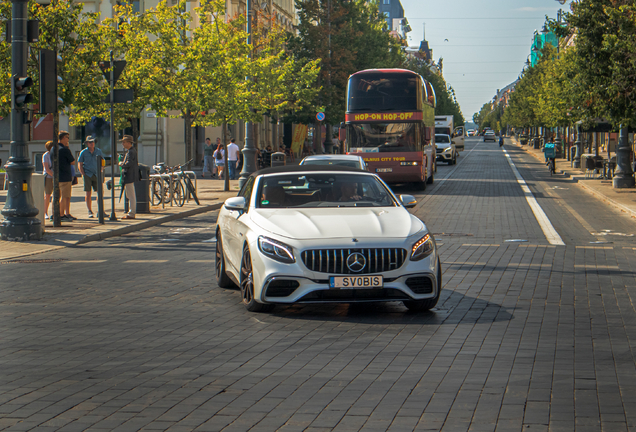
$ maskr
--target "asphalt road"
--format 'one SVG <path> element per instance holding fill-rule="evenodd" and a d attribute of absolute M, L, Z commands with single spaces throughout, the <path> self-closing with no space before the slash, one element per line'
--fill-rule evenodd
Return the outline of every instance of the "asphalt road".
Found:
<path fill-rule="evenodd" d="M 434 185 L 418 195 L 416 211 L 435 235 L 442 254 L 444 288 L 438 307 L 430 313 L 412 313 L 400 304 L 279 306 L 266 315 L 245 312 L 237 290 L 217 288 L 214 281 L 214 213 L 204 214 L 126 236 L 35 256 L 20 263 L 0 263 L 0 427 L 9 430 L 58 430 L 283 431 L 431 430 L 456 431 L 624 431 L 636 429 L 636 364 L 633 351 L 636 338 L 634 220 L 595 199 L 562 176 L 550 177 L 546 167 L 512 145 L 505 148 L 546 218 L 538 220 L 504 152 L 496 144 L 470 138 L 456 166 L 439 165 Z M 546 225 L 552 226 L 563 246 L 546 238 Z"/>

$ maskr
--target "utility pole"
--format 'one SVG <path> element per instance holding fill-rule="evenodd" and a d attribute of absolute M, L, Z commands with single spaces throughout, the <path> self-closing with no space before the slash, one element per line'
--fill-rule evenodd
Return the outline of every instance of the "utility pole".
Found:
<path fill-rule="evenodd" d="M 12 75 L 10 79 L 12 88 L 11 103 L 11 146 L 9 162 L 6 169 L 9 182 L 6 204 L 1 212 L 5 219 L 0 226 L 0 239 L 14 241 L 40 240 L 43 235 L 43 228 L 37 216 L 39 211 L 34 205 L 34 201 L 31 189 L 31 179 L 34 168 L 30 161 L 26 141 L 29 135 L 30 114 L 28 104 L 34 100 L 28 89 L 33 85 L 33 79 L 27 76 L 27 60 L 29 39 L 33 40 L 37 39 L 37 34 L 31 34 L 28 39 L 27 28 L 31 26 L 28 17 L 27 0 L 12 0 L 11 42 Z M 32 33 L 37 33 L 37 25 L 35 29 L 31 28 Z"/>
<path fill-rule="evenodd" d="M 245 123 L 245 144 L 242 150 L 243 158 L 243 165 L 239 180 L 239 188 L 241 188 L 248 178 L 256 169 L 255 157 L 256 151 L 254 144 L 253 131 L 253 124 L 250 120 Z M 252 39 L 252 32 L 253 0 L 246 0 L 247 18 L 247 42 L 251 51 Z M 246 77 L 246 80 L 250 80 L 250 77 Z"/>

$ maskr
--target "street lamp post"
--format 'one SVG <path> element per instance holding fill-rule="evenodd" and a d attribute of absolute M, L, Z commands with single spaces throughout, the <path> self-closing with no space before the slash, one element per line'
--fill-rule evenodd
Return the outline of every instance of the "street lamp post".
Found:
<path fill-rule="evenodd" d="M 27 53 L 28 48 L 27 31 L 28 15 L 27 0 L 12 0 L 11 41 L 12 76 L 11 81 L 12 91 L 11 128 L 11 153 L 6 170 L 9 181 L 6 203 L 1 213 L 5 219 L 0 226 L 0 239 L 14 241 L 40 240 L 43 235 L 43 229 L 40 220 L 36 218 L 39 210 L 35 207 L 31 187 L 31 179 L 34 168 L 30 161 L 26 140 L 28 136 L 28 122 L 25 121 L 28 109 L 27 103 L 21 104 L 15 103 L 15 96 L 16 79 L 24 78 L 27 82 Z"/>
<path fill-rule="evenodd" d="M 616 150 L 616 167 L 615 174 L 613 178 L 613 188 L 634 188 L 636 184 L 634 177 L 634 173 L 631 166 L 630 159 L 630 147 L 628 141 L 628 128 L 623 126 L 622 125 L 619 135 L 619 141 Z"/>
<path fill-rule="evenodd" d="M 241 188 L 248 178 L 256 169 L 256 163 L 255 159 L 256 151 L 254 144 L 253 131 L 253 124 L 250 120 L 245 123 L 245 143 L 242 150 L 243 158 L 243 165 L 239 180 L 239 188 Z M 251 50 L 251 43 L 252 37 L 251 33 L 252 17 L 253 14 L 252 9 L 252 0 L 246 0 L 247 18 L 247 42 Z M 250 80 L 250 77 L 246 77 L 246 80 Z"/>

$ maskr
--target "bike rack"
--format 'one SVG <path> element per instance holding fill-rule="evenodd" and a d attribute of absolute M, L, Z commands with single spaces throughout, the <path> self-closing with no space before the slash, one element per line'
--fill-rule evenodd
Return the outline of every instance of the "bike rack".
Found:
<path fill-rule="evenodd" d="M 193 180 L 194 187 L 195 191 L 195 194 L 198 190 L 197 185 L 197 180 L 196 173 L 193 171 L 182 171 L 183 174 L 188 176 L 189 178 Z M 191 197 L 190 192 L 186 190 L 186 196 L 187 202 L 189 202 Z"/>

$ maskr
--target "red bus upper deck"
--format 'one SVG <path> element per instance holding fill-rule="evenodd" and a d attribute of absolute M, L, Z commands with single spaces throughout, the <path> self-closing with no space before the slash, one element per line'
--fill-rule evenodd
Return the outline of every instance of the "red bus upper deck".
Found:
<path fill-rule="evenodd" d="M 434 135 L 434 118 L 435 94 L 432 85 L 415 72 L 403 69 L 372 69 L 358 72 L 350 76 L 347 91 L 347 109 L 345 117 L 346 129 L 346 144 L 345 149 L 348 153 L 362 156 L 369 166 L 370 171 L 375 172 L 388 183 L 399 183 L 412 182 L 419 183 L 432 182 L 434 170 L 435 152 L 433 139 Z"/>

